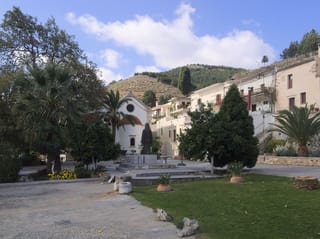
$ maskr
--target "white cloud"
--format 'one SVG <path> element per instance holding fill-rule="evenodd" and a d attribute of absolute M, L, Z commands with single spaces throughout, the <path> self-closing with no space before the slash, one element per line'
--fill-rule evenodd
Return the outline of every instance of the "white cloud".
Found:
<path fill-rule="evenodd" d="M 149 72 L 160 72 L 160 69 L 155 66 L 145 66 L 138 65 L 135 67 L 135 71 L 136 73 Z"/>
<path fill-rule="evenodd" d="M 105 49 L 105 50 L 101 52 L 101 58 L 105 61 L 105 65 L 110 68 L 118 68 L 121 57 L 120 53 L 111 49 Z"/>
<path fill-rule="evenodd" d="M 157 68 L 171 68 L 183 65 L 195 63 L 232 66 L 236 67 L 253 68 L 257 67 L 257 61 L 260 62 L 263 55 L 267 55 L 271 63 L 275 58 L 275 54 L 273 48 L 265 42 L 258 35 L 251 31 L 234 30 L 225 36 L 219 37 L 212 35 L 206 35 L 198 36 L 192 31 L 193 21 L 191 17 L 195 10 L 188 4 L 182 3 L 175 12 L 177 16 L 173 21 L 157 21 L 148 16 L 137 16 L 133 19 L 122 22 L 117 21 L 105 23 L 100 21 L 93 16 L 89 15 L 77 16 L 73 13 L 70 13 L 66 16 L 70 23 L 80 25 L 85 32 L 92 34 L 105 41 L 113 40 L 120 45 L 133 48 L 139 55 L 151 55 Z"/>
<path fill-rule="evenodd" d="M 105 85 L 107 85 L 113 81 L 117 81 L 124 78 L 123 77 L 121 74 L 117 74 L 110 70 L 111 69 L 105 68 L 99 68 L 99 75 L 98 73 L 99 78 L 103 81 Z"/>

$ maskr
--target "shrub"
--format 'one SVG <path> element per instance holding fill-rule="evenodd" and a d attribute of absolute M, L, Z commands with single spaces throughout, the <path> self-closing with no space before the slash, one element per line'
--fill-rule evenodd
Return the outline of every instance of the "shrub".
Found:
<path fill-rule="evenodd" d="M 168 185 L 170 182 L 170 175 L 168 174 L 164 174 L 160 176 L 158 180 L 159 184 L 161 184 Z"/>
<path fill-rule="evenodd" d="M 228 168 L 230 171 L 233 177 L 234 176 L 240 176 L 243 168 L 243 162 L 239 161 L 235 161 L 233 162 L 232 162 L 228 164 Z"/>
<path fill-rule="evenodd" d="M 87 169 L 86 169 L 83 167 L 78 167 L 76 168 L 75 169 L 75 173 L 78 179 L 79 178 L 90 178 L 91 176 L 91 171 Z"/>
<path fill-rule="evenodd" d="M 279 145 L 277 145 L 274 150 L 273 152 L 278 156 L 283 156 L 296 157 L 297 155 L 296 151 L 293 149 L 295 148 L 283 146 Z"/>
<path fill-rule="evenodd" d="M 7 146 L 1 145 L 0 146 L 0 183 L 12 182 L 16 182 L 19 178 L 19 172 L 22 166 L 21 161 L 18 157 L 14 149 L 11 148 L 6 145 Z"/>
<path fill-rule="evenodd" d="M 97 165 L 97 167 L 95 169 L 95 173 L 97 174 L 103 172 L 107 171 L 106 170 L 106 167 L 102 165 Z"/>
<path fill-rule="evenodd" d="M 320 150 L 318 149 L 319 150 L 314 150 L 310 152 L 310 157 L 320 157 Z"/>
<path fill-rule="evenodd" d="M 272 153 L 276 147 L 276 146 L 281 145 L 279 146 L 284 146 L 285 144 L 285 140 L 273 139 L 271 139 L 267 144 L 265 150 L 266 153 Z"/>
<path fill-rule="evenodd" d="M 77 177 L 77 176 L 74 171 L 73 171 L 69 169 L 65 169 L 59 172 L 60 173 L 48 174 L 49 178 L 49 180 L 65 180 L 76 179 Z"/>

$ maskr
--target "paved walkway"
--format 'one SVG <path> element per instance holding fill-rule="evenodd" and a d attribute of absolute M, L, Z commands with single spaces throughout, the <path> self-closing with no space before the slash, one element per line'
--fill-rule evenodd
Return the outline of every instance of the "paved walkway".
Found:
<path fill-rule="evenodd" d="M 22 239 L 75 239 L 120 239 L 124 238 L 145 239 L 178 239 L 175 226 L 171 223 L 158 221 L 152 209 L 143 206 L 133 198 L 127 195 L 119 195 L 113 192 L 113 185 L 107 184 L 103 184 L 96 182 L 58 183 L 60 184 L 35 184 L 25 183 L 24 185 L 5 187 L 1 185 L 0 190 L 0 238 L 9 239 L 9 238 Z"/>

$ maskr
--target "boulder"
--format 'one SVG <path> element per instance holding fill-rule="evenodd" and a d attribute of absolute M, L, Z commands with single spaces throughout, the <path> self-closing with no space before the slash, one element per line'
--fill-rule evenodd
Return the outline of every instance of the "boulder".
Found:
<path fill-rule="evenodd" d="M 199 224 L 197 220 L 193 219 L 190 219 L 186 217 L 184 218 L 183 219 L 183 229 L 177 232 L 179 237 L 187 237 L 193 235 L 197 232 L 199 228 Z"/>
<path fill-rule="evenodd" d="M 171 216 L 167 214 L 165 210 L 161 209 L 158 208 L 157 211 L 157 216 L 160 221 L 172 221 L 172 217 Z"/>

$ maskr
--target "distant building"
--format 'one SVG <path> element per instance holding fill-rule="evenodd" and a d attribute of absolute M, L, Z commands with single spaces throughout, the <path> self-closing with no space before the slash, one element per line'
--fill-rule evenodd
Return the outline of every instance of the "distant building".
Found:
<path fill-rule="evenodd" d="M 157 105 L 152 108 L 151 128 L 155 136 L 159 137 L 162 146 L 161 149 L 161 155 L 166 156 L 173 158 L 179 155 L 178 145 L 178 141 L 177 139 L 178 135 L 182 133 L 190 124 L 190 118 L 188 114 L 190 107 L 190 98 L 186 97 L 174 97 L 166 104 L 161 105 Z"/>

